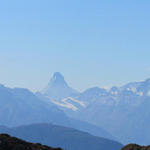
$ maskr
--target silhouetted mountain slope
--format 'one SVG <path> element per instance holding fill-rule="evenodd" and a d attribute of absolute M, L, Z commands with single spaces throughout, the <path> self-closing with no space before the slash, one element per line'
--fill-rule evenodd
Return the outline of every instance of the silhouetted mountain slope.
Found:
<path fill-rule="evenodd" d="M 50 124 L 35 124 L 33 125 L 24 126 L 13 128 L 8 128 L 0 127 L 0 132 L 3 133 L 7 133 L 12 135 L 23 139 L 28 141 L 41 143 L 45 145 L 48 145 L 54 147 L 62 147 L 63 149 L 70 150 L 104 150 L 102 149 L 109 150 L 120 150 L 121 147 L 122 149 L 122 145 L 120 143 L 110 140 L 93 136 L 85 132 L 80 131 L 70 128 L 63 127 Z"/>
<path fill-rule="evenodd" d="M 14 137 L 12 137 L 6 134 L 0 134 L 0 150 L 63 150 L 60 148 L 53 148 L 39 144 L 35 144 L 27 142 L 24 141 Z"/>
<path fill-rule="evenodd" d="M 121 149 L 122 150 L 150 150 L 150 146 L 142 146 L 135 144 L 130 144 L 126 146 Z"/>

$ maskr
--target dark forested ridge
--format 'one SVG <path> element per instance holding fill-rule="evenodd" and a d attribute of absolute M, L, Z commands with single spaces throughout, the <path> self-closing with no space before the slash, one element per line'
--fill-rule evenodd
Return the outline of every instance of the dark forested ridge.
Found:
<path fill-rule="evenodd" d="M 36 143 L 38 144 L 34 144 L 32 143 L 26 142 L 17 138 L 9 136 L 8 134 L 0 134 L 0 150 L 63 150 L 60 148 L 53 148 L 43 145 Z"/>
<path fill-rule="evenodd" d="M 121 149 L 122 150 L 150 150 L 150 145 L 148 146 L 142 146 L 135 144 L 130 144 Z"/>

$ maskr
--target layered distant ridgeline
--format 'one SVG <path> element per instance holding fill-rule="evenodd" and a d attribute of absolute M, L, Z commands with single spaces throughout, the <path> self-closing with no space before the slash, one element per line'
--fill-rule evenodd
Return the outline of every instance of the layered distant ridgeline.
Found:
<path fill-rule="evenodd" d="M 150 138 L 150 108 L 150 78 L 144 81 L 138 82 L 132 82 L 121 87 L 114 87 L 107 89 L 96 87 L 90 88 L 81 93 L 77 92 L 71 88 L 65 81 L 63 76 L 59 73 L 55 73 L 48 85 L 41 93 L 45 97 L 49 99 L 48 103 L 52 103 L 56 105 L 66 113 L 70 117 L 93 124 L 102 128 L 109 132 L 112 135 L 119 141 L 124 144 L 132 143 L 136 143 L 141 145 L 145 145 L 149 144 Z M 63 95 L 64 91 L 67 94 Z"/>
<path fill-rule="evenodd" d="M 50 146 L 55 147 L 60 147 L 64 149 L 65 150 L 120 150 L 123 146 L 123 145 L 117 142 L 103 138 L 97 137 L 81 131 L 70 128 L 63 127 L 50 124 L 36 124 L 32 125 L 23 126 L 19 127 L 9 128 L 2 126 L 0 126 L 0 133 L 6 133 L 11 135 L 22 139 L 27 141 L 35 143 L 39 143 Z"/>
<path fill-rule="evenodd" d="M 121 149 L 122 150 L 150 150 L 150 146 L 142 146 L 135 144 L 130 144 Z"/>
<path fill-rule="evenodd" d="M 58 106 L 54 104 L 48 99 L 44 97 L 39 95 L 37 96 L 33 93 L 26 89 L 18 88 L 8 88 L 2 85 L 0 85 L 0 125 L 10 127 L 14 127 L 22 125 L 27 125 L 39 123 L 51 123 L 55 124 L 72 128 L 90 133 L 96 136 L 102 137 L 115 140 L 111 134 L 101 128 L 86 122 L 75 120 L 68 117 Z"/>
<path fill-rule="evenodd" d="M 60 148 L 53 148 L 39 144 L 35 144 L 27 142 L 24 141 L 14 137 L 12 137 L 6 134 L 0 134 L 0 150 L 63 150 Z"/>
<path fill-rule="evenodd" d="M 76 129 L 80 131 L 87 132 L 94 136 L 109 139 L 113 141 L 119 141 L 125 145 L 128 143 L 135 143 L 143 145 L 149 144 L 150 138 L 150 119 L 150 79 L 140 82 L 130 83 L 124 86 L 120 87 L 113 87 L 108 90 L 102 88 L 96 87 L 88 89 L 81 93 L 75 90 L 68 85 L 64 78 L 61 74 L 57 72 L 53 76 L 46 88 L 42 92 L 33 93 L 26 89 L 18 88 L 8 88 L 0 84 L 0 125 L 8 127 L 14 127 L 34 124 L 45 123 L 51 123 L 55 125 L 58 125 Z"/>

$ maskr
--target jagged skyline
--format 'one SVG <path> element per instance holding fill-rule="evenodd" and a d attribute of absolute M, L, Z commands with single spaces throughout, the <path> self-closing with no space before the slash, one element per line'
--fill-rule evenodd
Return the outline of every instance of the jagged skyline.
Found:
<path fill-rule="evenodd" d="M 123 2 L 116 0 L 101 1 L 97 0 L 93 1 L 89 0 L 83 1 L 78 0 L 74 1 L 67 0 L 53 1 L 46 0 L 43 2 L 35 0 L 28 0 L 24 1 L 16 0 L 12 1 L 8 0 L 0 2 L 0 16 L 1 20 L 0 29 L 1 36 L 0 37 L 0 67 L 1 83 L 11 87 L 17 86 L 31 89 L 33 91 L 41 90 L 54 72 L 58 71 L 62 73 L 71 86 L 78 90 L 82 91 L 89 87 L 98 86 L 100 87 L 114 85 L 122 85 L 128 82 L 135 81 L 139 81 L 150 77 L 150 52 L 149 39 L 150 27 L 149 14 L 150 14 L 149 7 L 150 3 L 148 0 L 144 1 L 135 1 L 127 0 Z"/>

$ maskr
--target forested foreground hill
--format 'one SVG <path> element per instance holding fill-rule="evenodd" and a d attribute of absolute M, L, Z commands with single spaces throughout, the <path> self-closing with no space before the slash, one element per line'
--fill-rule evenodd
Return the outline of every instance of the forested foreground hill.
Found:
<path fill-rule="evenodd" d="M 122 150 L 150 150 L 150 145 L 148 146 L 142 146 L 135 144 L 130 144 L 121 149 Z"/>
<path fill-rule="evenodd" d="M 0 150 L 63 150 L 60 148 L 53 148 L 39 144 L 35 144 L 27 142 L 24 141 L 14 137 L 12 137 L 6 134 L 0 134 Z"/>

